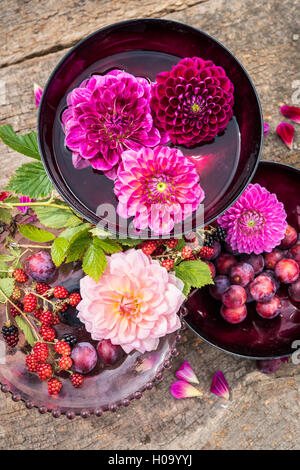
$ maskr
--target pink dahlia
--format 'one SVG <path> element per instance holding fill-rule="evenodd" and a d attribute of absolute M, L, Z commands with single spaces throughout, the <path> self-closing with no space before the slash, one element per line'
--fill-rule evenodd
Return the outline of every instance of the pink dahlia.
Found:
<path fill-rule="evenodd" d="M 159 73 L 156 78 L 156 83 L 152 88 L 151 106 L 154 113 L 156 126 L 167 132 L 172 143 L 184 145 L 190 147 L 203 141 L 210 141 L 220 132 L 224 131 L 233 114 L 234 99 L 233 94 L 234 88 L 232 83 L 226 75 L 224 69 L 209 60 L 206 61 L 198 57 L 182 59 L 171 71 Z"/>
<path fill-rule="evenodd" d="M 156 349 L 159 343 L 159 338 L 175 331 L 180 327 L 180 320 L 177 313 L 185 298 L 182 293 L 183 283 L 154 260 L 139 250 L 132 249 L 127 251 L 114 254 L 107 258 L 107 268 L 97 283 L 86 275 L 80 282 L 82 300 L 77 307 L 79 312 L 79 317 L 94 340 L 109 339 L 114 345 L 120 345 L 127 354 L 136 349 L 142 353 Z"/>
<path fill-rule="evenodd" d="M 129 150 L 122 153 L 122 160 L 118 172 L 114 190 L 119 200 L 117 211 L 120 216 L 124 218 L 134 217 L 133 224 L 138 229 L 145 229 L 149 227 L 157 234 L 165 234 L 170 232 L 176 223 L 180 222 L 193 213 L 198 207 L 204 198 L 204 192 L 199 183 L 199 176 L 192 162 L 184 156 L 179 149 L 162 146 L 158 146 L 153 149 L 145 147 L 137 151 Z"/>
<path fill-rule="evenodd" d="M 226 242 L 229 243 L 233 250 L 237 250 L 242 253 L 252 253 L 259 254 L 263 252 L 271 252 L 273 248 L 280 244 L 285 235 L 287 224 L 286 219 L 287 215 L 284 209 L 284 205 L 278 201 L 277 196 L 258 184 L 250 184 L 235 204 L 220 217 L 218 219 L 218 223 L 227 230 L 227 235 Z"/>
<path fill-rule="evenodd" d="M 73 153 L 73 163 L 76 168 L 83 168 L 89 165 L 98 170 L 102 171 L 110 178 L 115 179 L 117 167 L 120 160 L 122 151 L 129 149 L 137 150 L 144 146 L 152 147 L 160 143 L 160 132 L 154 127 L 150 107 L 150 101 L 151 85 L 146 79 L 137 77 L 120 70 L 113 70 L 104 75 L 93 75 L 90 79 L 86 80 L 77 88 L 70 92 L 67 98 L 67 107 L 62 116 L 63 127 L 66 135 L 65 142 L 67 146 Z"/>

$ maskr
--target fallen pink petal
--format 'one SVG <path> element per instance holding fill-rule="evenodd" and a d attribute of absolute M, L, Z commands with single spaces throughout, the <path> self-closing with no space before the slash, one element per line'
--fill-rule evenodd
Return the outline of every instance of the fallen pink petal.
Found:
<path fill-rule="evenodd" d="M 270 129 L 270 125 L 268 123 L 264 123 L 264 136 L 265 136 L 269 133 Z"/>
<path fill-rule="evenodd" d="M 34 90 L 35 100 L 35 104 L 38 108 L 39 107 L 40 101 L 42 96 L 43 90 L 40 86 L 35 83 L 34 84 Z"/>
<path fill-rule="evenodd" d="M 178 379 L 186 381 L 190 383 L 199 384 L 199 383 L 198 379 L 189 362 L 188 361 L 184 361 L 180 367 L 175 374 L 175 375 Z"/>
<path fill-rule="evenodd" d="M 295 129 L 294 128 L 291 124 L 286 123 L 283 123 L 279 124 L 276 131 L 279 136 L 289 149 L 292 149 L 292 144 L 293 142 Z"/>
<path fill-rule="evenodd" d="M 222 371 L 217 371 L 214 375 L 212 382 L 210 391 L 214 394 L 227 400 L 229 400 L 229 387 L 227 382 Z"/>
<path fill-rule="evenodd" d="M 34 200 L 35 199 L 31 199 L 27 196 L 21 196 L 20 198 L 20 202 L 21 204 L 26 203 L 33 202 Z M 16 208 L 24 214 L 26 214 L 26 213 L 29 208 L 29 206 L 19 206 Z"/>
<path fill-rule="evenodd" d="M 287 118 L 297 123 L 300 123 L 300 108 L 298 107 L 285 105 L 280 108 L 280 110 L 281 114 Z"/>
<path fill-rule="evenodd" d="M 174 398 L 179 399 L 195 397 L 199 397 L 203 394 L 193 386 L 184 381 L 180 380 L 173 383 L 172 384 L 170 388 L 170 392 Z"/>

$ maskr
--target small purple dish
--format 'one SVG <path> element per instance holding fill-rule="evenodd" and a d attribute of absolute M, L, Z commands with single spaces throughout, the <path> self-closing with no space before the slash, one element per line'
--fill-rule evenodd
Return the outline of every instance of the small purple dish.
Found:
<path fill-rule="evenodd" d="M 220 314 L 221 303 L 211 297 L 207 287 L 193 291 L 185 305 L 189 313 L 185 318 L 186 323 L 199 337 L 214 346 L 224 351 L 240 357 L 251 359 L 274 359 L 289 356 L 294 352 L 293 342 L 300 339 L 300 303 L 292 303 L 288 300 L 285 290 L 282 294 L 283 311 L 279 316 L 271 320 L 263 319 L 257 314 L 253 303 L 247 304 L 248 312 L 247 319 L 237 325 L 232 325 L 223 320 Z M 298 231 L 300 230 L 300 201 L 299 188 L 300 170 L 280 163 L 261 161 L 253 179 L 253 183 L 258 183 L 277 195 L 278 199 L 284 204 L 288 217 L 288 223 Z"/>
<path fill-rule="evenodd" d="M 94 170 L 90 167 L 80 170 L 73 168 L 71 152 L 65 145 L 61 121 L 61 115 L 66 106 L 66 95 L 84 80 L 94 74 L 104 74 L 112 69 L 122 69 L 137 76 L 142 76 L 154 81 L 157 74 L 165 70 L 169 70 L 184 57 L 199 56 L 223 67 L 234 85 L 234 115 L 224 132 L 216 137 L 212 142 L 201 144 L 191 149 L 179 146 L 180 150 L 193 161 L 200 175 L 201 184 L 206 193 L 204 212 L 204 221 L 198 222 L 194 214 L 190 221 L 189 229 L 210 223 L 235 202 L 253 176 L 257 167 L 262 147 L 263 137 L 263 121 L 259 99 L 250 78 L 244 68 L 226 47 L 202 31 L 174 21 L 155 19 L 140 19 L 114 24 L 98 31 L 79 42 L 59 63 L 51 75 L 45 87 L 39 109 L 38 128 L 38 141 L 43 162 L 50 179 L 58 191 L 70 206 L 90 222 L 107 228 L 108 222 L 110 231 L 127 237 L 127 228 L 132 219 L 121 222 L 115 219 L 115 212 L 105 219 L 97 209 L 101 204 L 109 204 L 115 209 L 118 203 L 113 190 L 113 182 L 100 172 Z M 176 235 L 182 234 L 182 229 L 176 228 Z"/>

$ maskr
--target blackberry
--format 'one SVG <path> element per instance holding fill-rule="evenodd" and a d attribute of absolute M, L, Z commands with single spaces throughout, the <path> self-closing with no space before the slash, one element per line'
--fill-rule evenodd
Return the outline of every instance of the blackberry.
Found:
<path fill-rule="evenodd" d="M 216 230 L 213 235 L 214 240 L 221 242 L 225 241 L 227 234 L 226 230 L 220 226 L 218 226 L 217 225 Z"/>
<path fill-rule="evenodd" d="M 214 237 L 212 235 L 206 234 L 204 242 L 204 246 L 209 247 L 213 247 L 214 241 Z"/>
<path fill-rule="evenodd" d="M 19 338 L 19 334 L 18 329 L 16 326 L 12 325 L 10 326 L 3 326 L 2 330 L 2 334 L 5 341 L 8 345 L 9 346 L 13 348 L 17 345 Z"/>
<path fill-rule="evenodd" d="M 77 343 L 77 339 L 74 335 L 66 333 L 67 334 L 64 334 L 62 338 L 65 342 L 69 344 L 72 349 Z"/>

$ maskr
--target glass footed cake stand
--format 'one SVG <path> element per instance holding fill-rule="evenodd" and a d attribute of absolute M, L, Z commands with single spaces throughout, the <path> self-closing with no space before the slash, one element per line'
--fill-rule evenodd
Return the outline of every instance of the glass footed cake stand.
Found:
<path fill-rule="evenodd" d="M 11 394 L 14 401 L 23 401 L 28 409 L 36 407 L 42 413 L 50 412 L 56 418 L 64 414 L 69 420 L 81 415 L 84 419 L 92 415 L 101 416 L 103 412 L 108 410 L 115 412 L 121 406 L 128 407 L 132 400 L 142 398 L 143 391 L 150 390 L 163 379 L 163 370 L 171 368 L 172 358 L 178 355 L 177 344 L 181 338 L 180 330 L 166 336 L 161 339 L 157 350 L 143 354 L 136 351 L 124 356 L 118 363 L 111 367 L 103 366 L 99 360 L 96 366 L 85 378 L 82 388 L 76 390 L 68 379 L 68 373 L 62 373 L 63 388 L 58 397 L 52 397 L 48 395 L 47 382 L 40 381 L 35 373 L 29 372 L 25 366 L 25 355 L 30 349 L 22 333 L 17 347 L 13 349 L 7 347 L 3 340 L 0 346 L 4 348 L 5 355 L 0 355 L 0 383 L 2 392 Z M 97 342 L 92 341 L 83 324 L 78 320 L 75 308 L 70 308 L 63 314 L 61 323 L 56 327 L 57 337 L 61 338 L 64 333 L 71 333 L 75 335 L 79 342 L 86 341 L 96 346 Z M 71 292 L 79 289 L 79 281 L 84 274 L 79 263 L 70 263 L 60 267 L 50 285 L 64 285 Z M 0 325 L 5 324 L 5 309 L 2 303 L 0 309 Z M 17 241 L 25 242 L 24 238 Z"/>

